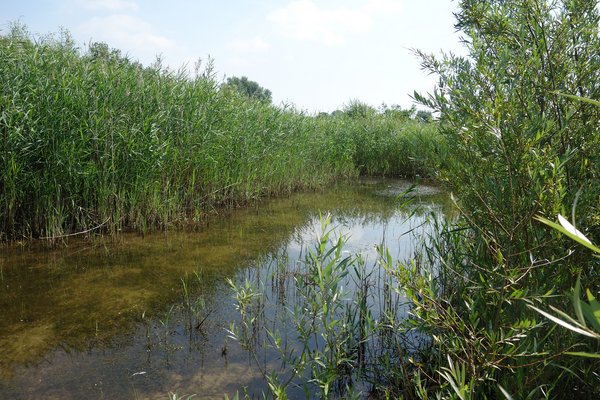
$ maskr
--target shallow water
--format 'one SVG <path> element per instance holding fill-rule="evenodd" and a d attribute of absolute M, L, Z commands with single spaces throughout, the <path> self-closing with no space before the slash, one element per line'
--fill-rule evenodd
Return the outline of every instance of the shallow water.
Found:
<path fill-rule="evenodd" d="M 0 398 L 25 399 L 113 399 L 148 398 L 167 399 L 170 391 L 181 395 L 195 393 L 198 398 L 222 398 L 246 387 L 250 393 L 257 394 L 266 387 L 254 360 L 226 335 L 230 323 L 238 320 L 231 288 L 224 282 L 228 277 L 239 283 L 246 279 L 255 281 L 272 293 L 267 300 L 280 305 L 289 293 L 282 292 L 272 273 L 273 265 L 284 255 L 292 263 L 301 258 L 319 230 L 319 213 L 331 213 L 336 232 L 346 238 L 345 252 L 362 253 L 366 265 L 376 269 L 377 253 L 374 246 L 385 242 L 395 259 L 411 259 L 419 241 L 432 231 L 426 220 L 431 213 L 442 214 L 450 209 L 446 196 L 433 186 L 419 185 L 412 192 L 414 199 L 410 205 L 401 208 L 402 199 L 398 197 L 411 185 L 405 181 L 389 180 L 365 180 L 357 184 L 337 186 L 322 192 L 296 194 L 288 198 L 273 200 L 252 208 L 234 211 L 212 219 L 200 230 L 149 235 L 123 234 L 114 240 L 99 238 L 72 240 L 54 251 L 35 243 L 2 247 L 0 257 Z M 265 350 L 263 365 L 276 364 Z"/>

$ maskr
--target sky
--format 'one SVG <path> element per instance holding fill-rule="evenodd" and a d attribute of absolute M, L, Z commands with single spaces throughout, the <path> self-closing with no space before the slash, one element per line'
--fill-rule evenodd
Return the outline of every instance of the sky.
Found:
<path fill-rule="evenodd" d="M 204 66 L 212 58 L 217 80 L 223 81 L 228 77 L 245 76 L 272 91 L 274 104 L 293 104 L 298 109 L 312 113 L 334 111 L 356 99 L 378 108 L 382 103 L 410 108 L 414 101 L 410 97 L 414 90 L 424 93 L 434 90 L 435 78 L 420 69 L 420 62 L 411 49 L 437 54 L 443 52 L 466 53 L 453 26 L 456 0 L 211 0 L 72 0 L 20 1 L 2 0 L 0 11 L 0 34 L 6 33 L 14 22 L 24 23 L 33 35 L 43 35 L 65 29 L 71 33 L 77 45 L 84 49 L 91 42 L 101 41 L 145 65 L 151 65 L 159 54 L 164 64 L 176 70 L 185 65 L 191 72 L 199 59 Z"/>

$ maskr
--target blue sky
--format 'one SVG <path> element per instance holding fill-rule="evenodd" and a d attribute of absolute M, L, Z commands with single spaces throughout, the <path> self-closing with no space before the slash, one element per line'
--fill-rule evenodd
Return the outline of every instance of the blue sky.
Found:
<path fill-rule="evenodd" d="M 465 53 L 453 28 L 456 0 L 248 0 L 244 1 L 140 0 L 63 0 L 31 1 L 8 1 L 0 10 L 0 30 L 4 33 L 15 20 L 24 23 L 35 36 L 67 29 L 82 48 L 91 41 L 103 41 L 148 66 L 160 53 L 164 63 L 176 69 L 186 63 L 191 70 L 198 59 L 213 58 L 218 79 L 244 75 L 272 91 L 275 104 L 291 103 L 308 112 L 333 111 L 355 98 L 377 107 L 384 102 L 409 107 L 413 104 L 409 96 L 414 90 L 425 92 L 433 88 L 435 80 L 420 69 L 418 60 L 409 49 L 414 48 L 437 54 L 442 50 Z"/>

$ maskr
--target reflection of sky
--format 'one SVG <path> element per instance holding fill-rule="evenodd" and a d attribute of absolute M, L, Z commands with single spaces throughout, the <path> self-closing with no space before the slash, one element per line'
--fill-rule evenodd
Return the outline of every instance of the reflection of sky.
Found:
<path fill-rule="evenodd" d="M 375 213 L 367 214 L 352 212 L 346 213 L 342 210 L 335 210 L 331 216 L 331 221 L 327 229 L 329 233 L 329 248 L 335 245 L 341 235 L 344 243 L 342 259 L 350 256 L 354 260 L 348 275 L 340 282 L 344 288 L 344 301 L 351 302 L 358 289 L 356 272 L 354 268 L 358 263 L 355 257 L 359 255 L 364 262 L 364 272 L 369 283 L 369 295 L 366 303 L 371 307 L 372 316 L 377 319 L 383 310 L 383 289 L 386 284 L 390 284 L 394 287 L 393 279 L 379 267 L 380 254 L 378 248 L 384 247 L 389 253 L 394 263 L 391 267 L 398 268 L 414 259 L 423 241 L 427 241 L 428 235 L 434 231 L 429 220 L 431 213 L 435 214 L 438 209 L 432 204 L 425 207 L 427 212 L 413 212 L 403 209 L 395 210 L 384 217 Z M 307 268 L 306 257 L 309 250 L 313 250 L 323 232 L 318 214 L 304 225 L 296 229 L 289 242 L 278 251 L 261 262 L 251 275 L 256 274 L 249 281 L 266 283 L 262 289 L 265 294 L 268 308 L 282 306 L 285 310 L 290 301 L 294 303 L 299 300 L 294 281 L 294 273 L 303 273 Z M 397 306 L 394 311 L 398 318 L 403 318 L 407 310 L 400 305 L 406 300 L 400 293 L 394 293 L 392 299 Z M 286 270 L 280 270 L 282 264 L 279 260 L 285 260 Z M 267 283 L 277 281 L 273 286 Z"/>
<path fill-rule="evenodd" d="M 431 232 L 427 214 L 423 215 L 408 214 L 403 212 L 397 212 L 385 220 L 376 220 L 362 216 L 355 216 L 333 215 L 329 228 L 332 232 L 330 236 L 330 242 L 336 240 L 341 234 L 344 239 L 344 251 L 351 254 L 360 254 L 368 264 L 375 262 L 378 257 L 377 246 L 384 245 L 395 259 L 403 261 L 412 257 L 415 248 L 419 241 L 426 239 L 427 234 Z M 287 246 L 287 253 L 291 260 L 301 258 L 302 252 L 306 250 L 306 246 L 314 246 L 315 241 L 322 231 L 318 216 L 293 235 L 294 239 Z"/>
<path fill-rule="evenodd" d="M 341 235 L 344 243 L 342 259 L 359 255 L 364 262 L 364 269 L 359 268 L 361 264 L 354 258 L 346 276 L 340 280 L 341 295 L 338 299 L 339 308 L 335 308 L 335 319 L 346 320 L 346 310 L 357 310 L 360 293 L 366 293 L 365 304 L 369 311 L 369 317 L 378 324 L 395 323 L 389 321 L 402 321 L 409 311 L 407 301 L 393 278 L 380 268 L 378 247 L 385 246 L 393 261 L 392 268 L 402 268 L 403 264 L 414 259 L 422 244 L 435 231 L 429 216 L 441 214 L 441 207 L 435 203 L 419 204 L 420 210 L 412 208 L 388 209 L 383 213 L 377 211 L 365 212 L 355 209 L 336 209 L 331 212 L 331 221 L 326 230 L 330 232 L 328 249 L 335 245 Z M 299 351 L 302 346 L 296 340 L 298 334 L 291 313 L 293 309 L 306 310 L 311 302 L 296 285 L 298 281 L 302 282 L 303 273 L 307 271 L 307 252 L 315 248 L 323 231 L 320 219 L 317 214 L 292 234 L 287 244 L 266 258 L 253 269 L 246 269 L 242 280 L 257 283 L 264 296 L 264 307 L 261 311 L 264 325 L 273 331 L 279 331 L 286 340 L 286 345 Z M 367 357 L 374 357 L 376 352 L 393 353 L 396 349 L 390 344 L 379 343 L 379 334 L 367 337 L 366 344 L 369 349 Z M 408 333 L 406 337 L 408 347 L 417 345 L 424 339 L 418 334 Z M 309 345 L 323 348 L 324 344 L 322 336 L 317 334 Z M 270 350 L 263 349 L 266 360 Z M 375 363 L 377 358 L 371 358 L 367 362 Z"/>

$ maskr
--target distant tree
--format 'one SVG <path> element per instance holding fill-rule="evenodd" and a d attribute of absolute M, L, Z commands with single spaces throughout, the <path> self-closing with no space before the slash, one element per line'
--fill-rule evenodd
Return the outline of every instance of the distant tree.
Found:
<path fill-rule="evenodd" d="M 272 101 L 272 95 L 271 91 L 267 89 L 260 86 L 257 82 L 249 80 L 247 77 L 243 76 L 241 78 L 235 77 L 231 77 L 227 79 L 226 86 L 232 87 L 240 93 L 246 95 L 247 97 L 256 99 L 261 101 L 270 102 Z"/>
<path fill-rule="evenodd" d="M 416 112 L 416 116 L 415 118 L 417 121 L 427 123 L 432 121 L 433 119 L 432 113 L 429 111 L 424 110 L 420 110 Z"/>
<path fill-rule="evenodd" d="M 343 109 L 344 114 L 351 118 L 364 118 L 375 115 L 377 112 L 377 110 L 371 106 L 365 103 L 361 102 L 357 100 L 351 100 Z"/>
<path fill-rule="evenodd" d="M 102 42 L 94 42 L 89 45 L 88 50 L 88 56 L 93 60 L 113 61 L 118 60 L 122 58 L 120 50 L 116 49 L 111 49 L 106 43 Z"/>
<path fill-rule="evenodd" d="M 118 63 L 122 65 L 130 65 L 135 67 L 141 70 L 144 69 L 143 65 L 138 61 L 132 61 L 118 49 L 110 48 L 109 45 L 103 42 L 94 42 L 89 44 L 87 52 L 87 57 L 96 62 L 100 61 L 112 63 Z"/>
<path fill-rule="evenodd" d="M 396 118 L 403 119 L 413 119 L 415 115 L 417 107 L 413 106 L 409 109 L 404 109 L 399 105 L 395 104 L 389 107 L 383 103 L 381 110 L 384 115 Z"/>

